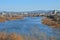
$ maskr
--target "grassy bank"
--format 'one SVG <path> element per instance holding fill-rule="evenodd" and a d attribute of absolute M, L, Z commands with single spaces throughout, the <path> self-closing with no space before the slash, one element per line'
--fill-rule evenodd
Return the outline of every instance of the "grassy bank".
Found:
<path fill-rule="evenodd" d="M 5 17 L 1 17 L 0 15 L 0 22 L 5 22 L 6 20 L 6 18 Z"/>
<path fill-rule="evenodd" d="M 50 26 L 54 28 L 60 28 L 60 23 L 58 23 L 58 22 L 53 20 L 53 19 L 48 18 L 44 18 L 43 20 L 42 18 L 42 23 Z"/>
<path fill-rule="evenodd" d="M 0 16 L 0 22 L 4 22 L 8 20 L 14 20 L 18 19 L 22 19 L 25 18 L 21 15 L 22 16 L 14 16 L 10 17 L 2 16 L 4 17 Z"/>
<path fill-rule="evenodd" d="M 0 34 L 0 40 L 24 40 L 22 36 L 14 33 L 8 34 L 3 32 L 1 33 Z"/>
<path fill-rule="evenodd" d="M 1 33 L 0 34 L 0 40 L 56 40 L 56 38 L 54 37 L 50 37 L 48 38 L 43 32 L 42 35 L 37 36 L 39 37 L 28 35 L 22 35 L 14 33 L 12 33 L 8 34 L 3 32 Z"/>
<path fill-rule="evenodd" d="M 54 36 L 49 36 L 45 33 L 40 31 L 39 28 L 40 27 L 34 26 L 36 27 L 31 27 L 31 29 L 29 33 L 23 34 L 18 33 L 20 34 L 15 33 L 17 32 L 13 33 L 6 33 L 5 31 L 1 32 L 0 33 L 0 40 L 56 40 L 58 39 Z M 24 31 L 24 30 L 23 29 L 23 31 Z M 31 34 L 30 35 L 30 33 L 31 33 Z"/>

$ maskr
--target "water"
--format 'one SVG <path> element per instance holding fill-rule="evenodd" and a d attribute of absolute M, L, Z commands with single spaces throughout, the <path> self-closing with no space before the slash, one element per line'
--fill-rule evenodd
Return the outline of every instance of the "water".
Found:
<path fill-rule="evenodd" d="M 35 32 L 34 33 L 36 33 L 37 32 L 37 35 L 38 35 L 38 32 L 42 32 L 45 33 L 48 37 L 51 37 L 52 36 L 52 37 L 56 37 L 57 39 L 60 40 L 60 28 L 57 29 L 57 28 L 52 28 L 46 25 L 43 24 L 43 25 L 41 21 L 43 17 L 25 17 L 24 19 L 18 19 L 18 20 L 10 20 L 10 21 L 6 21 L 6 22 L 0 22 L 0 32 L 7 32 L 7 33 L 12 33 L 12 32 L 15 32 L 15 33 L 20 33 L 21 35 L 24 35 L 24 34 L 26 35 L 29 34 L 32 35 L 32 31 L 35 30 Z M 38 29 L 36 30 L 36 29 Z M 38 31 L 37 31 L 38 30 Z M 41 33 L 40 34 L 41 34 Z"/>

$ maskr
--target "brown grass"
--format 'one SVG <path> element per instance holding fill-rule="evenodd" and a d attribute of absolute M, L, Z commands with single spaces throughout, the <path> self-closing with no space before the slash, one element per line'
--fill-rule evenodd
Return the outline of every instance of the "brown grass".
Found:
<path fill-rule="evenodd" d="M 51 37 L 47 38 L 49 37 L 43 32 L 39 31 L 39 28 L 37 26 L 33 28 L 31 28 L 31 35 L 28 33 L 26 36 L 25 34 L 23 35 L 15 33 L 12 33 L 0 32 L 0 40 L 56 40 L 56 38 L 55 37 Z"/>
<path fill-rule="evenodd" d="M 7 17 L 3 16 L 2 18 L 0 15 L 0 22 L 4 22 L 8 20 L 12 20 L 21 19 L 25 18 L 21 15 L 17 16 Z"/>
<path fill-rule="evenodd" d="M 23 36 L 19 34 L 11 33 L 10 34 L 4 33 L 0 33 L 0 40 L 48 40 L 46 39 L 50 40 L 58 40 L 54 37 L 51 37 L 48 39 L 46 35 L 42 33 L 42 35 L 39 35 L 39 37 L 32 36 L 28 35 L 29 36 L 23 35 Z"/>
<path fill-rule="evenodd" d="M 42 18 L 42 23 L 50 26 L 54 28 L 60 28 L 60 24 L 58 22 L 54 21 L 53 20 L 48 18 L 44 18 L 43 20 Z"/>
<path fill-rule="evenodd" d="M 5 33 L 0 33 L 0 40 L 24 40 L 22 36 L 20 35 L 18 35 L 14 33 L 9 34 Z"/>
<path fill-rule="evenodd" d="M 5 17 L 0 17 L 0 22 L 5 22 L 6 21 Z"/>
<path fill-rule="evenodd" d="M 24 17 L 22 16 L 18 16 L 16 17 L 12 17 L 8 19 L 11 20 L 22 19 Z"/>

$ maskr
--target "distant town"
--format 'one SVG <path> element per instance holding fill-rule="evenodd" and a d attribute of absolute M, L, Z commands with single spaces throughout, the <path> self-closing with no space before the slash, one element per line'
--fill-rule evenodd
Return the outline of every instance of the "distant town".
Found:
<path fill-rule="evenodd" d="M 48 11 L 39 10 L 37 11 L 24 12 L 5 12 L 7 11 L 0 12 L 0 20 L 4 20 L 2 19 L 6 20 L 10 20 L 11 18 L 11 20 L 20 19 L 24 17 L 36 17 L 43 16 L 53 18 L 55 19 L 53 20 L 57 19 L 55 20 L 60 20 L 60 11 L 52 10 Z"/>
<path fill-rule="evenodd" d="M 60 11 L 54 10 L 47 11 L 39 10 L 38 11 L 34 11 L 26 12 L 8 12 L 6 11 L 0 12 L 0 16 L 7 16 L 7 17 L 11 16 L 9 17 L 14 16 L 20 15 L 27 16 L 35 16 L 33 17 L 38 16 L 44 16 L 55 15 L 60 16 Z"/>

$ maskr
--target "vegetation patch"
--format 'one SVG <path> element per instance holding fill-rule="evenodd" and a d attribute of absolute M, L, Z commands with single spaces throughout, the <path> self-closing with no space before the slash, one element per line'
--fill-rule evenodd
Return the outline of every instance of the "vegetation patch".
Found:
<path fill-rule="evenodd" d="M 25 17 L 21 16 L 13 16 L 9 17 L 3 16 L 4 17 L 0 16 L 0 22 L 4 22 L 8 20 L 12 20 L 23 19 Z"/>
<path fill-rule="evenodd" d="M 53 19 L 49 18 L 44 18 L 43 20 L 42 18 L 42 23 L 50 26 L 54 28 L 60 28 L 60 22 L 59 24 L 60 20 L 59 22 Z"/>

